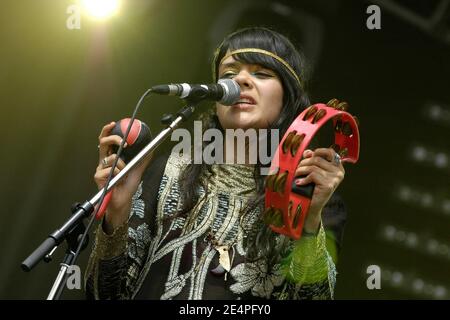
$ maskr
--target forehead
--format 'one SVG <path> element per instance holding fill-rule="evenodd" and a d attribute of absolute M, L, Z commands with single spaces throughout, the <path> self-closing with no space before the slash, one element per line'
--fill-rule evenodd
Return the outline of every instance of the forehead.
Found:
<path fill-rule="evenodd" d="M 257 67 L 268 68 L 259 64 L 253 63 L 248 63 L 239 61 L 233 58 L 235 57 L 231 56 L 230 56 L 225 59 L 224 59 L 219 66 L 219 70 L 221 70 L 228 67 L 235 68 L 239 68 L 243 66 Z"/>
<path fill-rule="evenodd" d="M 219 66 L 220 67 L 221 67 L 233 64 L 234 65 L 242 65 L 242 62 L 240 62 L 234 59 L 233 56 L 230 56 L 226 58 L 227 59 L 222 60 Z"/>

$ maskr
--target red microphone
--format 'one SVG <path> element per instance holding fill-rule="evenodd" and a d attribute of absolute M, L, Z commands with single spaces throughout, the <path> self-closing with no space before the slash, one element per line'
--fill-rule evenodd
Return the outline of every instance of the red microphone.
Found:
<path fill-rule="evenodd" d="M 137 119 L 134 119 L 133 123 L 128 136 L 126 140 L 127 147 L 123 149 L 120 158 L 126 163 L 133 159 L 152 139 L 150 128 L 143 122 Z M 123 138 L 129 125 L 131 118 L 126 118 L 116 122 L 115 127 L 111 130 L 111 135 L 117 135 Z M 113 190 L 110 190 L 105 196 L 96 215 L 97 220 L 101 219 L 106 211 L 108 205 L 111 199 L 112 193 Z M 115 145 L 113 147 L 113 153 L 117 153 L 119 147 Z"/>

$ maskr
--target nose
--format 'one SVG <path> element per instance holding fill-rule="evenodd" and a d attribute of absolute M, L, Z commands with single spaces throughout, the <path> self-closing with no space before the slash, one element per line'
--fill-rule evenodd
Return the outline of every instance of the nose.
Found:
<path fill-rule="evenodd" d="M 241 70 L 234 78 L 234 80 L 238 83 L 241 88 L 245 88 L 249 89 L 253 87 L 253 84 L 250 73 L 245 70 Z"/>

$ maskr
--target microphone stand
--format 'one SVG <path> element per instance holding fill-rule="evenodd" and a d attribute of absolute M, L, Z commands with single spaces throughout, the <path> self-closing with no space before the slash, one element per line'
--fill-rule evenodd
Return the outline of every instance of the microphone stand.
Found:
<path fill-rule="evenodd" d="M 90 199 L 82 204 L 77 204 L 74 209 L 72 215 L 60 228 L 56 230 L 22 262 L 21 268 L 27 272 L 34 268 L 42 259 L 47 262 L 51 261 L 51 256 L 61 242 L 67 240 L 68 244 L 68 248 L 61 264 L 60 270 L 52 288 L 48 296 L 47 300 L 59 299 L 64 287 L 68 269 L 71 265 L 77 247 L 84 231 L 83 219 L 90 216 L 93 212 L 101 197 L 105 189 L 102 189 Z M 146 146 L 112 179 L 107 187 L 107 193 L 129 172 L 142 161 L 145 157 L 156 149 L 180 123 L 187 120 L 193 113 L 199 101 L 197 100 L 192 101 L 188 100 L 188 104 L 181 109 L 176 115 L 175 120 L 173 115 L 164 116 L 164 123 L 169 123 L 167 127 L 163 130 Z M 87 246 L 87 237 L 82 249 Z"/>
<path fill-rule="evenodd" d="M 80 222 L 66 237 L 66 241 L 68 245 L 64 258 L 60 265 L 60 270 L 53 285 L 47 298 L 47 300 L 59 300 L 64 288 L 68 274 L 69 269 L 72 264 L 76 251 L 84 233 L 86 229 L 83 222 Z M 84 250 L 87 246 L 89 241 L 87 235 L 80 250 Z M 45 255 L 47 256 L 43 259 L 47 262 L 51 262 L 51 255 L 56 248 L 56 246 L 49 255 Z M 77 203 L 72 206 L 72 211 L 74 214 L 81 204 Z"/>

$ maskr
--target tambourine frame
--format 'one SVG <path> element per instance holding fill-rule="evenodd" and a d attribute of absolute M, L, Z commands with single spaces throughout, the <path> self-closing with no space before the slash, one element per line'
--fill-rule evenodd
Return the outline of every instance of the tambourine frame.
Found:
<path fill-rule="evenodd" d="M 305 219 L 309 210 L 312 194 L 307 195 L 302 192 L 298 192 L 298 188 L 293 188 L 295 181 L 294 175 L 297 167 L 302 158 L 304 152 L 317 132 L 329 121 L 333 121 L 334 137 L 334 142 L 332 146 L 340 156 L 342 162 L 356 163 L 359 157 L 360 140 L 358 126 L 355 118 L 349 113 L 345 111 L 347 104 L 334 99 L 327 104 L 320 103 L 312 105 L 303 111 L 294 121 L 286 132 L 277 149 L 272 161 L 269 173 L 266 179 L 265 200 L 265 210 L 263 218 L 275 232 L 286 235 L 294 239 L 300 239 Z"/>

